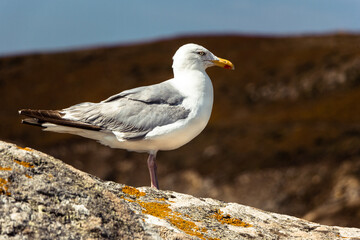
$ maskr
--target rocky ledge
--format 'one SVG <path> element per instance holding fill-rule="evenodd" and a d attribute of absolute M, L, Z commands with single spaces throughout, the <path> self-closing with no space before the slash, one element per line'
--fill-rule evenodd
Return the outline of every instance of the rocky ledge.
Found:
<path fill-rule="evenodd" d="M 106 182 L 72 167 L 57 159 L 35 150 L 0 141 L 0 239 L 332 239 L 360 239 L 360 229 L 320 225 L 290 216 L 268 212 L 234 203 L 226 203 L 218 200 L 207 198 L 199 198 L 171 191 L 154 190 L 148 187 L 136 188 L 112 182 Z"/>

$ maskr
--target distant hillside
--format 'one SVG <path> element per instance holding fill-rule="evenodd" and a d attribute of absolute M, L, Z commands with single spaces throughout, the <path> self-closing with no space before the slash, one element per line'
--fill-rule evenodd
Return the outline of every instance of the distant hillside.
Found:
<path fill-rule="evenodd" d="M 2 101 L 0 112 L 0 138 L 44 151 L 66 161 L 76 167 L 105 179 L 140 186 L 149 184 L 145 155 L 106 148 L 90 140 L 70 135 L 43 132 L 37 128 L 21 125 L 17 110 L 23 108 L 59 109 L 81 102 L 90 101 L 95 102 L 126 89 L 144 85 L 154 84 L 172 77 L 172 56 L 182 44 L 193 42 L 204 46 L 218 56 L 231 60 L 236 66 L 235 72 L 212 67 L 207 71 L 214 84 L 215 104 L 209 125 L 202 134 L 189 144 L 175 151 L 158 153 L 160 184 L 162 188 L 243 203 L 264 209 L 300 216 L 312 216 L 312 221 L 345 226 L 360 226 L 360 73 L 360 35 L 338 35 L 283 37 L 234 36 L 215 36 L 185 37 L 129 46 L 122 46 L 49 54 L 6 57 L 0 59 L 0 93 Z M 334 202 L 339 204 L 334 212 L 321 212 L 322 207 Z"/>

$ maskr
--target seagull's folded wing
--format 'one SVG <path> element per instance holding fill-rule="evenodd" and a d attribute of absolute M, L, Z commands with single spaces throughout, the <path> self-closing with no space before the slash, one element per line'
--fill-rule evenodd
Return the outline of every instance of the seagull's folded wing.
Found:
<path fill-rule="evenodd" d="M 121 135 L 123 139 L 130 140 L 136 140 L 144 138 L 150 131 L 157 127 L 173 123 L 181 119 L 185 119 L 189 114 L 190 110 L 184 108 L 181 104 L 184 98 L 180 93 L 167 82 L 159 84 L 128 90 L 113 96 L 99 103 L 89 103 L 76 105 L 63 110 L 64 118 L 75 121 L 77 121 L 102 128 L 102 129 L 114 132 L 117 136 Z"/>

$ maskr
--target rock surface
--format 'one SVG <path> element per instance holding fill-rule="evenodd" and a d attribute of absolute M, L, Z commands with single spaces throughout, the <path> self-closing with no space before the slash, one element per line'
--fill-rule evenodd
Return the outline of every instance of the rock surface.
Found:
<path fill-rule="evenodd" d="M 38 151 L 28 148 L 22 148 L 15 145 L 0 141 L 0 239 L 360 239 L 360 229 L 326 226 L 310 222 L 290 216 L 272 213 L 234 203 L 228 203 L 208 198 L 199 198 L 171 191 L 154 190 L 148 187 L 135 188 L 112 182 L 106 182 L 72 167 L 59 160 Z"/>

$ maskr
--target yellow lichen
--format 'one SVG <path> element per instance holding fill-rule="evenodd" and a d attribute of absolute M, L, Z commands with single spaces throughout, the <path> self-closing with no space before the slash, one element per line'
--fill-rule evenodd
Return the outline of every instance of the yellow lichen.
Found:
<path fill-rule="evenodd" d="M 138 198 L 146 195 L 146 193 L 140 191 L 133 187 L 127 186 L 126 186 L 122 188 L 122 192 L 131 196 L 134 197 Z"/>
<path fill-rule="evenodd" d="M 29 151 L 34 151 L 32 149 L 27 147 L 23 148 L 24 147 L 17 146 L 17 148 L 22 150 Z"/>
<path fill-rule="evenodd" d="M 194 222 L 183 219 L 183 216 L 178 212 L 174 211 L 169 208 L 170 205 L 166 203 L 150 202 L 139 201 L 136 202 L 138 203 L 144 208 L 143 212 L 144 214 L 148 214 L 168 221 L 176 227 L 181 230 L 190 235 L 195 236 L 201 239 L 206 239 L 202 233 L 201 232 L 205 232 L 204 228 L 199 228 Z"/>
<path fill-rule="evenodd" d="M 0 179 L 0 194 L 6 194 L 4 195 L 10 196 L 11 194 L 8 190 L 9 181 L 5 179 L 1 178 Z"/>
<path fill-rule="evenodd" d="M 12 169 L 13 168 L 7 167 L 1 167 L 0 165 L 0 170 L 7 171 L 11 171 Z"/>
<path fill-rule="evenodd" d="M 120 196 L 120 198 L 125 200 L 129 202 L 135 202 L 135 200 L 125 198 L 122 196 Z"/>
<path fill-rule="evenodd" d="M 155 200 L 160 201 L 166 201 L 166 199 L 164 198 L 155 198 Z"/>
<path fill-rule="evenodd" d="M 14 159 L 14 162 L 25 167 L 30 168 L 34 168 L 34 166 L 30 163 L 23 161 L 19 161 L 21 160 Z"/>
<path fill-rule="evenodd" d="M 174 203 L 174 201 L 168 200 L 163 197 L 161 198 L 154 198 L 154 200 L 161 201 L 166 201 L 172 203 Z"/>
<path fill-rule="evenodd" d="M 204 235 L 208 230 L 208 229 L 204 227 L 200 227 L 194 222 L 186 219 L 190 219 L 190 216 L 186 214 L 182 214 L 179 212 L 172 210 L 168 202 L 173 202 L 167 200 L 164 198 L 157 198 L 153 199 L 157 202 L 146 202 L 138 198 L 146 195 L 146 193 L 140 191 L 135 188 L 128 186 L 122 187 L 122 192 L 128 196 L 121 196 L 121 198 L 129 202 L 133 202 L 139 204 L 143 208 L 142 213 L 154 216 L 155 217 L 166 220 L 168 222 L 178 229 L 192 236 L 198 237 L 199 239 L 218 240 L 220 239 L 216 238 L 209 238 Z M 237 224 L 235 222 L 233 225 Z"/>
<path fill-rule="evenodd" d="M 339 234 L 334 235 L 337 237 L 346 238 L 344 239 L 350 238 L 352 237 L 344 237 Z"/>
<path fill-rule="evenodd" d="M 218 211 L 214 213 L 211 217 L 215 219 L 221 223 L 224 224 L 229 224 L 234 226 L 247 227 L 252 227 L 252 225 L 244 222 L 239 219 L 235 218 L 233 218 L 229 215 L 224 216 L 222 212 L 223 211 L 218 210 Z"/>

